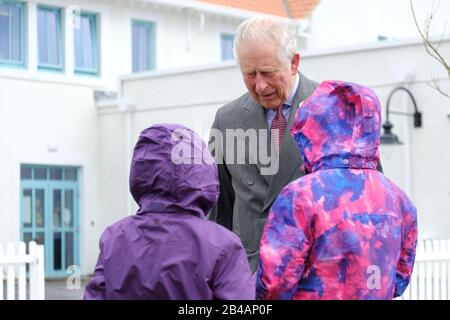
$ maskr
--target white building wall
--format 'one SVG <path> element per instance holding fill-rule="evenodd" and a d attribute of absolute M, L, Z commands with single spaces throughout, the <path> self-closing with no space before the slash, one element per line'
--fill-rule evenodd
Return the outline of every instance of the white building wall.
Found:
<path fill-rule="evenodd" d="M 313 12 L 310 24 L 311 37 L 308 41 L 308 49 L 334 48 L 366 44 L 377 42 L 379 35 L 398 40 L 418 38 L 418 33 L 413 18 L 409 0 L 326 0 L 322 0 Z M 439 37 L 444 30 L 450 36 L 450 29 L 445 27 L 449 17 L 450 5 L 450 0 L 433 1 L 427 0 L 413 0 L 416 14 L 421 27 L 425 26 L 424 21 L 427 14 L 438 8 L 431 25 L 430 34 Z"/>
<path fill-rule="evenodd" d="M 0 78 L 0 88 L 2 88 L 2 134 L 4 138 L 0 146 L 2 151 L 1 166 L 2 198 L 0 202 L 0 219 L 3 230 L 0 234 L 0 241 L 18 240 L 20 236 L 20 164 L 68 165 L 80 167 L 80 230 L 81 234 L 80 255 L 83 267 L 85 261 L 91 266 L 95 248 L 90 244 L 99 242 L 94 236 L 96 227 L 98 207 L 98 147 L 96 117 L 96 112 L 92 98 L 92 89 L 88 87 L 76 87 L 59 84 L 38 85 L 31 81 L 4 79 Z"/>

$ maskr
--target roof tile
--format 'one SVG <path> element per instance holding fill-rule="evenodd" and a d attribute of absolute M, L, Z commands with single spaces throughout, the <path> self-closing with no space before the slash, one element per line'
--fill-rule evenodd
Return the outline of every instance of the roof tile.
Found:
<path fill-rule="evenodd" d="M 257 0 L 259 1 L 251 0 L 199 0 L 208 3 L 242 9 L 252 11 L 286 17 L 290 17 L 296 19 L 304 18 L 310 15 L 314 8 L 316 7 L 320 0 Z"/>

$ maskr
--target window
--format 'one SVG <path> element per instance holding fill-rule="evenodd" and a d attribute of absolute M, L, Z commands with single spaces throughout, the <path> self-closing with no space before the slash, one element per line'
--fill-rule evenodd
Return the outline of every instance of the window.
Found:
<path fill-rule="evenodd" d="M 155 46 L 154 23 L 142 21 L 134 20 L 132 22 L 132 71 L 135 72 L 145 71 L 155 69 Z"/>
<path fill-rule="evenodd" d="M 25 67 L 24 48 L 24 3 L 22 2 L 0 0 L 0 64 L 21 67 Z"/>
<path fill-rule="evenodd" d="M 235 59 L 234 58 L 233 51 L 233 46 L 234 36 L 229 34 L 221 34 L 221 57 L 222 61 L 231 60 Z"/>
<path fill-rule="evenodd" d="M 61 10 L 57 8 L 46 7 L 38 6 L 38 15 L 37 19 L 38 23 L 38 66 L 40 69 L 61 70 L 63 69 L 62 29 L 61 18 Z"/>
<path fill-rule="evenodd" d="M 74 24 L 74 38 L 75 60 L 75 73 L 97 75 L 99 72 L 99 56 L 97 24 L 97 14 L 82 12 Z"/>

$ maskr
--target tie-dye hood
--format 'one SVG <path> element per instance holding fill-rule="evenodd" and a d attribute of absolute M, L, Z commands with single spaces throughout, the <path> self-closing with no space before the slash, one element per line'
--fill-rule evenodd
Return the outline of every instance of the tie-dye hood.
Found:
<path fill-rule="evenodd" d="M 320 169 L 339 168 L 363 168 L 376 169 L 379 158 L 379 149 L 381 118 L 380 104 L 377 95 L 370 89 L 354 83 L 338 81 L 324 81 L 297 111 L 291 132 L 299 147 L 303 159 L 305 172 L 313 172 Z"/>
<path fill-rule="evenodd" d="M 129 181 L 132 196 L 139 205 L 138 214 L 151 212 L 160 213 L 176 213 L 187 212 L 203 218 L 209 211 L 217 200 L 219 192 L 218 187 L 219 186 L 217 169 L 214 161 L 205 143 L 195 132 L 183 126 L 175 124 L 162 124 L 146 128 L 141 134 L 135 147 L 131 165 Z"/>

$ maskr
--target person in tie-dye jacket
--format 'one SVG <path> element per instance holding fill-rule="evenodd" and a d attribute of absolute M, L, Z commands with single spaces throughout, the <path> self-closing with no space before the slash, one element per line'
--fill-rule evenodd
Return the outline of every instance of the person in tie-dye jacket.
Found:
<path fill-rule="evenodd" d="M 281 192 L 271 208 L 261 241 L 260 258 L 256 282 L 258 299 L 391 299 L 401 295 L 408 285 L 414 264 L 417 235 L 416 208 L 404 192 L 384 175 L 376 170 L 379 153 L 381 116 L 379 99 L 372 90 L 357 84 L 338 81 L 324 81 L 304 103 L 298 111 L 291 131 L 297 143 L 303 159 L 305 172 L 311 173 L 288 184 Z"/>

